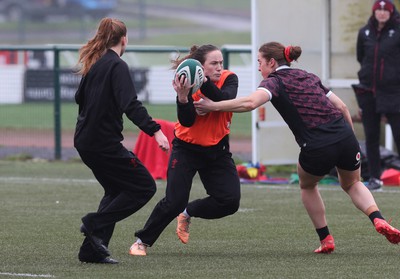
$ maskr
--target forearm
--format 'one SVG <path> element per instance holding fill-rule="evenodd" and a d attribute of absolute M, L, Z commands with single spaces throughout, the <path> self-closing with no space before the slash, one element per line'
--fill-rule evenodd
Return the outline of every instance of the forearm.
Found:
<path fill-rule="evenodd" d="M 195 109 L 193 105 L 193 101 L 189 100 L 188 101 L 187 103 L 181 103 L 178 97 L 176 101 L 177 105 L 177 114 L 178 120 L 183 126 L 188 127 L 192 126 L 194 122 L 196 117 L 196 113 Z"/>
<path fill-rule="evenodd" d="M 209 79 L 202 85 L 201 90 L 202 94 L 214 101 L 217 101 L 228 100 L 236 98 L 238 89 L 238 80 L 237 76 L 233 74 L 228 77 L 221 88 L 219 88 L 212 82 Z"/>
<path fill-rule="evenodd" d="M 269 94 L 263 90 L 257 90 L 249 96 L 238 98 L 231 100 L 227 100 L 218 102 L 214 102 L 207 98 L 201 99 L 200 101 L 194 102 L 196 108 L 203 113 L 206 113 L 212 111 L 219 111 L 242 112 L 247 112 L 253 110 L 258 107 L 270 100 Z"/>
<path fill-rule="evenodd" d="M 329 97 L 329 99 L 332 103 L 342 114 L 345 119 L 349 124 L 352 128 L 354 131 L 354 129 L 350 112 L 346 104 L 338 97 L 332 92 Z"/>
<path fill-rule="evenodd" d="M 342 110 L 342 113 L 345 119 L 349 124 L 353 130 L 354 132 L 354 128 L 351 115 L 348 109 L 347 110 L 347 106 L 346 108 L 343 112 Z"/>
<path fill-rule="evenodd" d="M 255 103 L 248 97 L 242 97 L 236 99 L 217 102 L 216 101 L 213 105 L 213 109 L 216 111 L 221 111 L 240 112 L 247 112 L 252 110 L 256 108 L 257 107 Z"/>

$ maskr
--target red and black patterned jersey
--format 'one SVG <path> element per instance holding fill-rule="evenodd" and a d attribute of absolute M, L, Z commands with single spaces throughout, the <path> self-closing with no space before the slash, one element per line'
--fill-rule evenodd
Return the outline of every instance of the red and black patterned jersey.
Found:
<path fill-rule="evenodd" d="M 350 126 L 344 119 L 342 114 L 330 101 L 328 97 L 330 90 L 322 85 L 320 78 L 313 74 L 300 69 L 293 69 L 285 66 L 280 68 L 260 83 L 259 87 L 267 89 L 272 95 L 271 102 L 278 111 L 293 133 L 297 142 L 301 148 L 314 149 L 329 145 L 337 142 L 349 136 L 353 132 Z"/>

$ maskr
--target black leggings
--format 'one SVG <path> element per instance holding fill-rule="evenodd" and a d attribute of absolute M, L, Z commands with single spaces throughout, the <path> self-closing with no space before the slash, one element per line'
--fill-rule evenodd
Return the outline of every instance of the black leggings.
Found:
<path fill-rule="evenodd" d="M 235 164 L 231 157 L 231 153 L 226 149 L 213 152 L 196 152 L 174 145 L 168 166 L 166 196 L 161 200 L 157 204 L 142 230 L 138 231 L 135 235 L 139 238 L 146 244 L 151 246 L 170 222 L 186 208 L 189 215 L 193 217 L 198 217 L 206 219 L 217 219 L 234 213 L 239 209 L 240 195 L 240 183 Z M 201 179 L 207 192 L 208 196 L 188 203 L 193 178 L 197 171 Z"/>
<path fill-rule="evenodd" d="M 104 195 L 100 202 L 97 211 L 89 213 L 81 219 L 89 231 L 93 231 L 94 234 L 102 239 L 104 244 L 107 246 L 111 238 L 116 222 L 123 220 L 137 211 L 145 205 L 154 195 L 156 191 L 156 184 L 150 173 L 134 154 L 124 148 L 116 153 L 108 154 L 82 151 L 78 151 L 83 161 L 92 171 L 98 181 L 104 189 Z M 81 248 L 80 255 L 95 260 L 96 255 L 86 239 L 85 239 Z"/>
<path fill-rule="evenodd" d="M 382 114 L 376 112 L 376 106 L 374 101 L 369 102 L 365 102 L 362 108 L 362 122 L 363 124 L 366 142 L 366 154 L 368 161 L 368 165 L 370 176 L 376 178 L 380 179 L 381 174 L 380 145 L 380 140 L 381 120 Z M 391 128 L 395 144 L 398 152 L 400 152 L 400 113 L 386 113 L 385 115 L 389 124 Z"/>

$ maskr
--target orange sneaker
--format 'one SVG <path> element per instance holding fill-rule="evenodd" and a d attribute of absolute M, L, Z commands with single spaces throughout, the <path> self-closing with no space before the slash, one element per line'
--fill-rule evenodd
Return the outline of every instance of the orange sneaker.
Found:
<path fill-rule="evenodd" d="M 313 253 L 324 253 L 329 254 L 333 252 L 335 248 L 334 238 L 330 235 L 329 234 L 326 238 L 321 241 L 321 246 L 313 251 L 315 252 Z"/>
<path fill-rule="evenodd" d="M 389 242 L 393 243 L 394 244 L 398 244 L 400 241 L 400 231 L 392 226 L 386 221 L 382 219 L 376 218 L 374 220 L 374 225 L 377 232 L 385 236 Z"/>
<path fill-rule="evenodd" d="M 147 255 L 146 250 L 147 250 L 147 246 L 145 244 L 136 242 L 130 247 L 129 254 L 135 256 L 145 256 Z"/>
<path fill-rule="evenodd" d="M 189 226 L 191 222 L 190 221 L 190 217 L 188 217 L 184 214 L 182 213 L 178 215 L 177 220 L 177 224 L 176 233 L 178 237 L 182 243 L 187 244 L 189 240 Z"/>

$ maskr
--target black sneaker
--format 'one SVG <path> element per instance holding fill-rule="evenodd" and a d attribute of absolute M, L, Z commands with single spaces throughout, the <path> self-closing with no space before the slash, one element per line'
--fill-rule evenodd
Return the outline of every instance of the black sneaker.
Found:
<path fill-rule="evenodd" d="M 367 185 L 365 186 L 371 191 L 376 191 L 381 189 L 383 184 L 384 183 L 380 180 L 376 178 L 370 178 Z"/>
<path fill-rule="evenodd" d="M 79 258 L 79 259 L 82 263 L 86 263 L 103 264 L 116 264 L 120 263 L 116 260 L 112 258 L 108 257 L 101 259 L 91 259 Z"/>
<path fill-rule="evenodd" d="M 98 237 L 92 234 L 93 233 L 89 231 L 83 223 L 80 228 L 80 230 L 87 238 L 95 251 L 101 255 L 105 257 L 111 256 L 110 255 L 110 253 L 107 247 L 103 244 L 101 239 Z"/>

